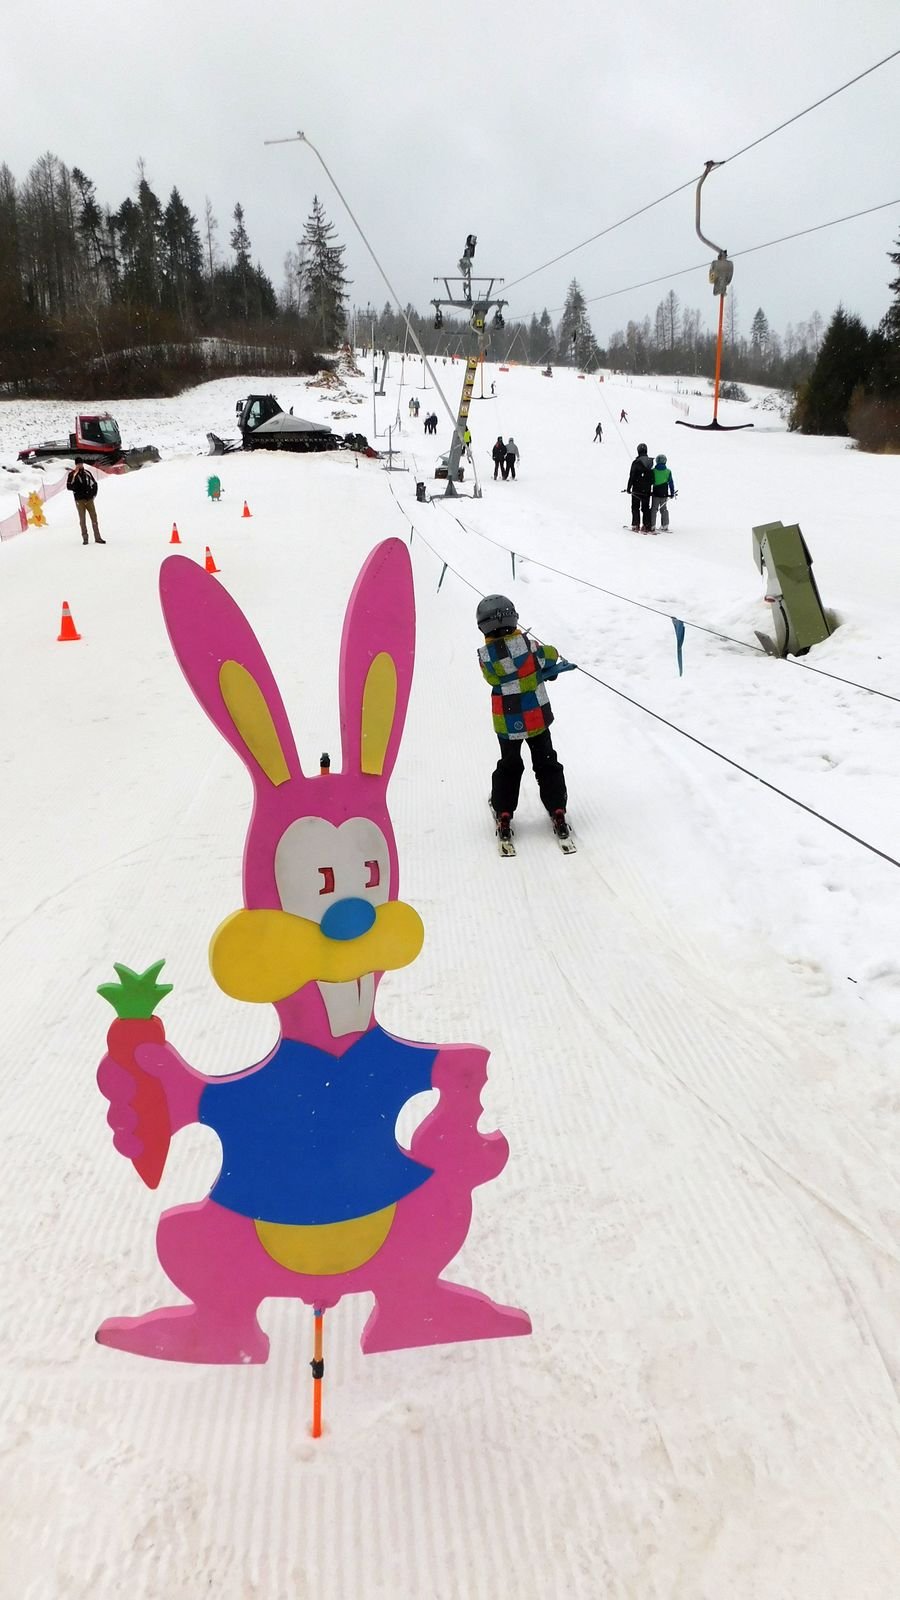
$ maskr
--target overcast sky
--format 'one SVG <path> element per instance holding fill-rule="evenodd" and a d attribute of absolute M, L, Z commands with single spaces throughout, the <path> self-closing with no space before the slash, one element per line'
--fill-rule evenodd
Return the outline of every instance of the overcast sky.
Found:
<path fill-rule="evenodd" d="M 200 223 L 210 198 L 225 256 L 235 201 L 242 203 L 255 257 L 280 289 L 285 253 L 294 246 L 317 191 L 344 244 L 353 303 L 384 305 L 388 292 L 313 151 L 299 143 L 266 148 L 263 141 L 304 131 L 328 164 L 400 297 L 425 311 L 439 274 L 454 272 L 467 232 L 478 234 L 476 272 L 501 275 L 509 284 L 700 172 L 706 159 L 723 159 L 900 46 L 899 0 L 646 0 L 639 6 L 560 0 L 555 4 L 343 0 L 339 5 L 286 0 L 133 0 L 74 8 L 69 0 L 45 0 L 38 10 L 13 2 L 4 8 L 0 53 L 3 130 L 0 154 L 20 183 L 37 157 L 48 150 L 94 179 L 101 203 L 117 206 L 135 187 L 138 158 L 163 202 L 176 184 Z M 704 187 L 703 232 L 732 253 L 900 196 L 900 57 L 712 176 Z M 694 234 L 694 190 L 689 190 L 509 290 L 509 317 L 560 310 L 572 276 L 581 284 L 599 343 L 629 319 L 651 314 L 670 287 L 711 325 L 716 308 L 705 273 L 710 253 Z M 900 235 L 900 203 L 882 212 L 736 261 L 734 291 L 743 333 L 759 305 L 777 332 L 819 310 L 827 321 L 839 301 L 874 325 L 889 304 L 887 253 Z M 609 299 L 595 298 L 698 263 L 701 271 Z"/>

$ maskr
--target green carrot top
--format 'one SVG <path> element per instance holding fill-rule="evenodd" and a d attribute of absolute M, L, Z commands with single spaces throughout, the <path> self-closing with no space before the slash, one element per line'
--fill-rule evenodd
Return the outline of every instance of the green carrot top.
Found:
<path fill-rule="evenodd" d="M 145 1019 L 152 1016 L 156 1007 L 173 988 L 171 984 L 161 984 L 156 981 L 165 962 L 163 958 L 149 967 L 143 973 L 137 973 L 123 964 L 114 963 L 114 969 L 120 981 L 99 986 L 97 993 L 112 1005 L 120 1019 Z"/>

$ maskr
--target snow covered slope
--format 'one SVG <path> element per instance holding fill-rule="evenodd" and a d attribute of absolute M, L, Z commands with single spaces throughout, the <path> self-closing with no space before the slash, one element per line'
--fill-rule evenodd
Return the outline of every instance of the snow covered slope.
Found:
<path fill-rule="evenodd" d="M 712 415 L 690 380 L 579 380 L 574 373 L 488 367 L 470 422 L 484 498 L 418 504 L 449 425 L 418 363 L 393 361 L 376 422 L 405 453 L 406 473 L 347 456 L 201 458 L 207 429 L 230 434 L 237 395 L 270 387 L 300 414 L 373 433 L 371 388 L 356 402 L 270 379 L 208 385 L 176 400 L 112 405 L 125 441 L 159 445 L 163 463 L 102 484 L 97 506 L 108 547 L 82 549 L 68 496 L 47 503 L 48 524 L 0 547 L 2 833 L 4 1280 L 2 1600 L 354 1597 L 359 1600 L 886 1600 L 896 1594 L 900 1535 L 900 868 L 900 694 L 900 553 L 891 522 L 900 489 L 900 462 L 786 434 L 773 411 L 724 405 L 721 420 L 755 421 L 754 431 L 715 436 L 675 426 Z M 197 706 L 169 650 L 155 590 L 173 519 L 198 560 L 207 543 L 274 663 L 306 764 L 337 748 L 337 653 L 343 608 L 363 556 L 380 538 L 411 535 L 419 617 L 418 672 L 391 795 L 405 896 L 423 915 L 427 941 L 418 962 L 382 982 L 378 1020 L 409 1038 L 480 1041 L 492 1050 L 484 1123 L 506 1132 L 512 1153 L 501 1179 L 476 1193 L 473 1230 L 451 1274 L 531 1311 L 533 1338 L 362 1358 L 357 1340 L 369 1306 L 347 1300 L 326 1320 L 326 1437 L 308 1438 L 312 1317 L 297 1304 L 266 1303 L 270 1364 L 245 1370 L 154 1365 L 94 1345 L 97 1322 L 175 1299 L 154 1257 L 158 1212 L 204 1195 L 217 1170 L 218 1143 L 200 1127 L 178 1134 L 160 1190 L 151 1195 L 113 1150 L 94 1076 L 108 1021 L 95 989 L 118 959 L 136 967 L 167 957 L 166 1034 L 204 1072 L 237 1071 L 272 1045 L 274 1016 L 220 995 L 205 964 L 209 933 L 238 902 L 249 784 Z M 473 620 L 477 593 L 512 593 L 525 623 L 585 668 L 553 685 L 554 739 L 566 767 L 578 855 L 561 857 L 525 774 L 515 862 L 497 857 L 485 802 L 495 751 Z M 841 625 L 806 661 L 862 689 L 746 649 L 771 625 L 751 551 L 751 524 L 776 518 L 802 524 L 824 602 Z M 679 491 L 669 535 L 632 536 L 622 489 L 638 441 L 668 455 Z M 66 428 L 69 407 L 0 404 L 0 464 L 12 469 L 20 446 Z M 493 483 L 488 452 L 498 432 L 522 450 L 518 481 Z M 0 472 L 0 519 L 42 474 Z M 881 851 L 881 857 L 721 759 L 722 755 Z M 61 600 L 69 600 L 83 642 L 56 644 Z M 672 614 L 688 621 L 683 679 L 676 672 Z M 455 409 L 462 368 L 436 366 Z M 224 500 L 206 500 L 208 472 L 222 476 Z M 421 431 L 429 407 L 442 417 L 435 441 Z"/>

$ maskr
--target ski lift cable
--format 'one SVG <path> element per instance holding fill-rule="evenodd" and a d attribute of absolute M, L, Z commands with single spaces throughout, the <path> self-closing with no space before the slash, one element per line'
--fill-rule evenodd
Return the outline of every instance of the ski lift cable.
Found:
<path fill-rule="evenodd" d="M 900 869 L 900 861 L 784 790 L 724 753 L 583 667 L 578 666 L 577 670 L 584 676 L 646 714 L 730 766 L 888 863 Z M 422 534 L 397 499 L 392 484 L 388 483 L 396 503 L 409 524 L 410 528 L 441 564 L 444 572 L 449 571 L 466 587 L 479 596 L 483 592 L 455 568 Z M 454 512 L 454 518 L 460 526 L 464 526 Z M 536 642 L 541 643 L 537 635 L 531 630 Z"/>
<path fill-rule="evenodd" d="M 396 309 L 404 321 L 408 334 L 423 362 L 424 369 L 429 372 L 452 425 L 453 431 L 459 435 L 457 416 L 439 382 L 436 371 L 431 365 L 408 315 L 355 214 L 319 150 L 299 129 L 295 135 L 282 139 L 273 139 L 262 141 L 267 145 L 299 142 L 305 144 L 316 157 L 340 199 L 387 288 Z"/>
<path fill-rule="evenodd" d="M 507 293 L 512 288 L 563 260 L 687 189 L 697 184 L 697 177 L 693 177 L 682 184 L 546 262 L 506 284 Z M 724 165 L 735 161 L 741 156 L 811 112 L 900 55 L 899 48 L 818 100 L 724 159 L 716 165 Z"/>
<path fill-rule="evenodd" d="M 585 676 L 637 708 L 748 777 L 888 863 L 900 869 L 900 861 L 781 788 L 699 738 L 586 669 L 580 666 L 578 670 Z"/>
<path fill-rule="evenodd" d="M 671 621 L 672 612 L 611 590 L 584 577 L 565 571 L 518 551 L 517 556 L 535 566 L 575 583 Z M 784 657 L 788 664 L 858 689 L 868 694 L 900 704 L 900 696 L 835 674 L 792 657 Z M 762 655 L 768 654 L 762 647 L 702 624 L 680 617 L 686 627 Z M 473 534 L 511 557 L 513 553 L 508 547 L 484 533 L 465 524 L 456 513 L 451 513 L 460 528 L 468 534 Z"/>
<path fill-rule="evenodd" d="M 778 245 L 900 204 L 899 198 L 840 217 L 758 245 L 731 252 L 729 257 L 733 260 L 745 255 L 758 252 Z M 611 291 L 607 291 L 598 295 L 585 297 L 585 304 L 591 304 L 678 277 L 702 270 L 708 270 L 708 260 L 700 263 Z M 563 311 L 565 307 L 559 306 L 548 311 L 548 315 Z M 531 314 L 522 313 L 519 320 Z"/>

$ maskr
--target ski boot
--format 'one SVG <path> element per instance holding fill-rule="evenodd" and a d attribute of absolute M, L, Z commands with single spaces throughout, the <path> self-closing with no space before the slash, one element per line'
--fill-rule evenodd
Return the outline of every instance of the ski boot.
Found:
<path fill-rule="evenodd" d="M 551 813 L 551 820 L 554 831 L 558 838 L 565 839 L 569 837 L 570 831 L 564 808 L 559 808 Z"/>

